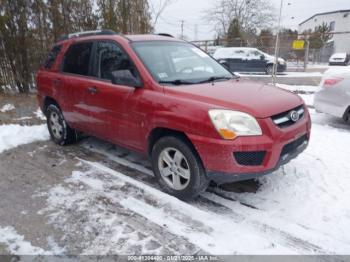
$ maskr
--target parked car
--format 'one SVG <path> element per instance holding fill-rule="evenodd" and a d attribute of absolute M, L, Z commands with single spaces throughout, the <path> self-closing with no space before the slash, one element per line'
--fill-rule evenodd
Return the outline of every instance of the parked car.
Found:
<path fill-rule="evenodd" d="M 326 71 L 320 85 L 321 88 L 320 91 L 315 94 L 314 105 L 317 111 L 329 114 L 343 119 L 350 124 L 350 66 L 344 68 L 340 69 L 330 69 Z"/>
<path fill-rule="evenodd" d="M 261 51 L 255 48 L 235 47 L 231 47 L 227 48 L 223 48 L 219 49 L 214 53 L 213 57 L 219 61 L 227 66 L 231 72 L 264 72 L 267 74 L 272 74 L 273 70 L 273 66 L 275 62 L 275 57 Z M 277 72 L 284 72 L 287 68 L 286 62 L 283 58 L 278 58 Z"/>
<path fill-rule="evenodd" d="M 345 66 L 349 64 L 350 59 L 350 55 L 345 53 L 336 53 L 332 55 L 329 60 L 329 65 L 340 65 Z"/>
<path fill-rule="evenodd" d="M 200 49 L 189 43 L 169 37 L 154 35 L 119 35 L 109 31 L 99 31 L 70 35 L 56 44 L 36 76 L 39 105 L 47 117 L 47 124 L 52 140 L 59 145 L 67 145 L 77 141 L 79 133 L 83 132 L 142 153 L 150 157 L 155 175 L 163 190 L 181 199 L 190 200 L 207 188 L 210 181 L 220 183 L 251 179 L 270 173 L 289 161 L 305 149 L 309 141 L 311 124 L 308 111 L 300 97 L 282 89 L 256 82 L 237 78 L 216 61 Z"/>

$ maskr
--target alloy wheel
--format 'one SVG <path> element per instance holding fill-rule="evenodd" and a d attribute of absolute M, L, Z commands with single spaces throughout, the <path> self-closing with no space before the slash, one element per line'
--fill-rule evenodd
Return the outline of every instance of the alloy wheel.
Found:
<path fill-rule="evenodd" d="M 52 133 L 55 138 L 57 139 L 61 139 L 63 135 L 63 125 L 58 114 L 56 112 L 52 112 L 50 115 L 50 120 L 49 118 Z"/>
<path fill-rule="evenodd" d="M 184 155 L 178 150 L 174 148 L 165 148 L 159 155 L 158 163 L 158 167 L 162 178 L 166 183 L 169 187 L 175 190 L 181 190 L 185 189 L 188 185 L 190 181 L 191 173 L 188 161 Z"/>

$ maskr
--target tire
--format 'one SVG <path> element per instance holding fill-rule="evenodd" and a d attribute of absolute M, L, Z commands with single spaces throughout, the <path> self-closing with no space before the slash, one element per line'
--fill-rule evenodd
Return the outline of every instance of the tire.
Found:
<path fill-rule="evenodd" d="M 267 65 L 266 70 L 265 70 L 267 75 L 272 75 L 273 73 L 273 65 Z"/>
<path fill-rule="evenodd" d="M 350 110 L 349 108 L 347 112 L 344 116 L 343 119 L 345 123 L 350 125 Z"/>
<path fill-rule="evenodd" d="M 209 181 L 207 177 L 203 166 L 196 152 L 181 137 L 175 136 L 168 136 L 159 139 L 154 146 L 152 150 L 152 164 L 155 175 L 159 184 L 163 191 L 180 199 L 186 201 L 194 199 L 202 192 L 206 190 L 209 184 Z"/>
<path fill-rule="evenodd" d="M 63 115 L 61 111 L 58 106 L 52 104 L 47 107 L 46 113 L 47 121 L 47 126 L 52 140 L 57 144 L 62 146 L 72 144 L 78 141 L 78 134 L 74 129 L 70 128 L 64 119 Z"/>

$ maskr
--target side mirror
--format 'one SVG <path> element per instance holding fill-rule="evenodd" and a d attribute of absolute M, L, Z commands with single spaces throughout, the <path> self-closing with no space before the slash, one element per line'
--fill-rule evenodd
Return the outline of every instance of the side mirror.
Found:
<path fill-rule="evenodd" d="M 219 60 L 219 63 L 229 71 L 230 71 L 229 65 L 227 61 L 225 60 Z"/>
<path fill-rule="evenodd" d="M 265 56 L 263 55 L 261 55 L 260 58 L 261 60 L 265 60 Z"/>
<path fill-rule="evenodd" d="M 118 70 L 112 72 L 112 78 L 111 80 L 113 84 L 134 87 L 138 88 L 141 87 L 141 82 L 138 78 L 134 77 L 130 70 Z"/>

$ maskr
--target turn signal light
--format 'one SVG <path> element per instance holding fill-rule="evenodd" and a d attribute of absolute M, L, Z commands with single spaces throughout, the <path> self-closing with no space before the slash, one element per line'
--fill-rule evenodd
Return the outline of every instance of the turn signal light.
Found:
<path fill-rule="evenodd" d="M 219 132 L 221 136 L 225 139 L 232 140 L 236 138 L 237 136 L 233 131 L 226 129 L 219 129 Z"/>

